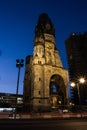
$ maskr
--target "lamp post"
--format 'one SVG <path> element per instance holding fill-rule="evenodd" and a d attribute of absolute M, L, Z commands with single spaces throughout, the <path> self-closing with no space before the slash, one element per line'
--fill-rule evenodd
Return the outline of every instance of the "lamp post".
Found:
<path fill-rule="evenodd" d="M 78 96 L 79 102 L 79 106 L 81 105 L 81 101 L 80 97 L 81 99 L 80 94 L 80 89 L 79 84 L 84 84 L 85 83 L 85 79 L 83 78 L 81 78 L 77 81 L 79 82 L 74 83 L 76 82 L 73 82 L 71 83 L 71 87 L 75 87 L 76 85 L 78 92 Z"/>
<path fill-rule="evenodd" d="M 17 81 L 16 94 L 16 99 L 15 112 L 15 118 L 16 120 L 17 108 L 17 100 L 18 94 L 19 84 L 20 72 L 20 68 L 23 67 L 24 63 L 24 60 L 22 59 L 17 59 L 16 62 L 16 66 L 18 69 L 18 76 Z"/>

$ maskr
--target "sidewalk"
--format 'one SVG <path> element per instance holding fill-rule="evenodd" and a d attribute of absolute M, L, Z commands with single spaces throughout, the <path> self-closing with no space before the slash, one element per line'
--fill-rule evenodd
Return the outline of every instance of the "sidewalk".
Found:
<path fill-rule="evenodd" d="M 21 114 L 17 114 L 17 118 L 26 119 L 37 119 L 35 118 L 39 119 L 39 118 L 43 119 L 47 119 L 48 117 L 48 119 L 53 118 L 57 118 L 61 119 L 68 118 L 66 119 L 71 118 L 87 118 L 87 113 L 29 113 L 31 114 L 27 113 L 23 113 Z M 14 117 L 14 116 L 13 115 L 13 117 Z"/>
<path fill-rule="evenodd" d="M 16 115 L 16 119 L 35 119 L 33 118 L 37 119 L 35 118 L 39 119 L 40 118 L 44 119 L 47 118 L 45 119 L 49 118 L 47 119 L 52 118 L 56 118 L 63 119 L 68 118 L 66 119 L 71 118 L 87 118 L 87 112 L 81 113 L 54 113 L 48 112 L 50 113 L 20 113 Z M 0 113 L 0 119 L 14 119 L 14 114 L 12 113 Z"/>

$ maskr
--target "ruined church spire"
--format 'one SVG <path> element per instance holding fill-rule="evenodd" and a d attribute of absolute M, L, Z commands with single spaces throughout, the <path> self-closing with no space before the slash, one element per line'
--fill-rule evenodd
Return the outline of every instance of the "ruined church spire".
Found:
<path fill-rule="evenodd" d="M 44 33 L 51 34 L 54 36 L 55 36 L 55 30 L 53 25 L 49 17 L 46 13 L 42 13 L 39 17 L 38 20 L 35 30 L 35 36 L 39 37 L 40 36 L 44 34 Z"/>

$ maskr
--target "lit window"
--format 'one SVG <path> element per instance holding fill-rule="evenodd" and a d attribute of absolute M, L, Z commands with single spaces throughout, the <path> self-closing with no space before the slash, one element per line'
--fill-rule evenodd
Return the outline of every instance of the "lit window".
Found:
<path fill-rule="evenodd" d="M 72 60 L 72 55 L 70 55 L 70 60 Z"/>
<path fill-rule="evenodd" d="M 57 89 L 55 85 L 53 85 L 52 88 L 52 92 L 55 93 L 57 92 Z"/>

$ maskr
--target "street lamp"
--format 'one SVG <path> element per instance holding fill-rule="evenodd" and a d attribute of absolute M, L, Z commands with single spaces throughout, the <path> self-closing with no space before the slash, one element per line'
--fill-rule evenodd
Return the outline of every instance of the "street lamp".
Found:
<path fill-rule="evenodd" d="M 16 66 L 18 69 L 18 76 L 17 81 L 16 94 L 16 100 L 15 113 L 15 118 L 16 120 L 17 107 L 17 102 L 18 92 L 19 84 L 20 72 L 20 68 L 23 67 L 24 63 L 24 60 L 22 59 L 17 59 L 16 62 Z"/>
<path fill-rule="evenodd" d="M 79 84 L 84 84 L 85 82 L 85 80 L 82 76 L 81 79 L 80 77 L 78 81 L 80 82 L 78 82 L 74 83 L 76 82 L 71 82 L 71 86 L 73 89 L 76 85 L 78 92 L 79 105 L 81 105 L 80 96 L 80 89 Z"/>

